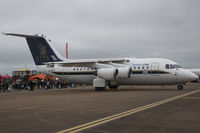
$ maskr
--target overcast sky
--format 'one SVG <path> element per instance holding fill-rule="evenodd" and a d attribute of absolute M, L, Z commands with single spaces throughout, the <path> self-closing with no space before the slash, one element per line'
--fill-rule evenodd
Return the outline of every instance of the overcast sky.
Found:
<path fill-rule="evenodd" d="M 2 0 L 0 3 L 0 32 L 8 32 L 30 34 L 43 33 L 50 39 L 51 39 L 56 49 L 65 57 L 65 42 L 69 43 L 69 55 L 71 59 L 86 58 L 115 57 L 161 57 L 171 59 L 179 63 L 186 68 L 190 68 L 200 66 L 200 0 L 60 0 L 56 1 L 44 0 Z M 35 66 L 30 52 L 24 38 L 19 38 L 8 36 L 0 35 L 0 74 L 11 73 L 11 71 L 26 68 L 34 68 Z"/>

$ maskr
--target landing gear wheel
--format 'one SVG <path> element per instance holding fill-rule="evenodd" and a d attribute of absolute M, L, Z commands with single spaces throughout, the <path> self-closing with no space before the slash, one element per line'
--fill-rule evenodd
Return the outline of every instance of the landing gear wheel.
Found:
<path fill-rule="evenodd" d="M 109 86 L 110 89 L 117 89 L 119 87 L 117 86 Z"/>
<path fill-rule="evenodd" d="M 105 87 L 95 87 L 95 91 L 104 91 L 105 89 Z"/>
<path fill-rule="evenodd" d="M 178 85 L 177 88 L 178 90 L 182 90 L 183 89 L 183 85 Z"/>

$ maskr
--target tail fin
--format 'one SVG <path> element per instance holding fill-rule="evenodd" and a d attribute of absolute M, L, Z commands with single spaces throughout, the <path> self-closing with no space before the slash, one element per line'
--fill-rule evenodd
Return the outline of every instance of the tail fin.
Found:
<path fill-rule="evenodd" d="M 27 35 L 19 34 L 7 33 L 3 33 L 4 35 L 8 35 L 20 37 L 25 37 L 27 41 L 29 48 L 33 57 L 34 61 L 36 65 L 43 65 L 47 63 L 48 62 L 56 62 L 64 60 L 64 59 L 48 42 L 45 37 L 38 35 Z"/>

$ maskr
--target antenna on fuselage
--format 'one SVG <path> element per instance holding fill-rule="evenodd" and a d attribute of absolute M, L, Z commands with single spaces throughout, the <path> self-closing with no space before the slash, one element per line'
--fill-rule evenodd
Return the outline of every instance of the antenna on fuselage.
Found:
<path fill-rule="evenodd" d="M 70 58 L 69 57 L 68 47 L 68 43 L 66 41 L 66 59 Z"/>

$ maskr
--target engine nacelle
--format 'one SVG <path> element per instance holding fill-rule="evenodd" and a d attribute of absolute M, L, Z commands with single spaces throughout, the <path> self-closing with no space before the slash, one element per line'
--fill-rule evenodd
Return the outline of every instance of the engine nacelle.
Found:
<path fill-rule="evenodd" d="M 108 80 L 113 80 L 117 78 L 118 73 L 118 69 L 114 68 L 102 68 L 97 71 L 97 76 L 103 79 Z"/>
<path fill-rule="evenodd" d="M 130 67 L 121 67 L 123 68 L 118 68 L 118 74 L 117 78 L 120 79 L 126 78 L 130 78 L 132 71 Z"/>

